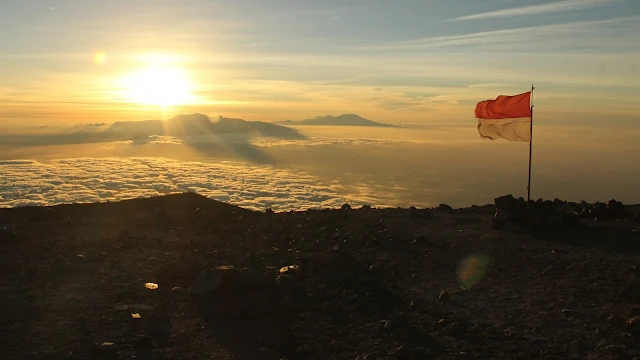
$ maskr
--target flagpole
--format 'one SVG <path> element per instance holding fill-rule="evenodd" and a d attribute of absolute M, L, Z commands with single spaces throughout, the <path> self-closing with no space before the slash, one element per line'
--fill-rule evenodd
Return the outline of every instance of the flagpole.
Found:
<path fill-rule="evenodd" d="M 532 144 L 533 122 L 533 103 L 532 105 L 533 97 L 533 91 L 535 88 L 532 83 L 530 101 L 530 103 L 531 119 L 530 124 L 530 137 L 529 146 L 530 144 L 529 151 L 529 164 L 528 181 L 527 192 L 528 190 L 527 202 L 531 201 L 530 200 L 530 195 L 531 177 L 532 155 Z"/>

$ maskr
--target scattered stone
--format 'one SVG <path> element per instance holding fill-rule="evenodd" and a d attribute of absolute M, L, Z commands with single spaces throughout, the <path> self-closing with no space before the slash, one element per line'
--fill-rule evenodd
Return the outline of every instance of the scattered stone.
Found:
<path fill-rule="evenodd" d="M 299 273 L 300 271 L 300 267 L 296 265 L 290 265 L 288 266 L 282 267 L 279 271 L 280 274 L 287 273 Z"/>
<path fill-rule="evenodd" d="M 544 227 L 557 227 L 567 225 L 573 225 L 578 223 L 580 218 L 577 212 L 568 206 L 564 206 L 561 212 L 559 204 L 561 204 L 560 200 L 552 201 L 539 199 L 535 202 L 526 203 L 522 198 L 516 199 L 511 195 L 506 195 L 495 199 L 494 200 L 496 212 L 491 222 L 491 228 L 495 230 L 500 229 L 508 223 L 524 226 L 529 229 Z"/>
<path fill-rule="evenodd" d="M 450 295 L 449 294 L 446 290 L 442 290 L 439 295 L 438 297 L 439 301 L 445 303 L 450 299 Z"/>

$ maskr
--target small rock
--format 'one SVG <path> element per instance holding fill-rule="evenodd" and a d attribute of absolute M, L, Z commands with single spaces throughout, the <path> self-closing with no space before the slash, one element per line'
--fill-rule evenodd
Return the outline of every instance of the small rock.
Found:
<path fill-rule="evenodd" d="M 341 210 L 351 210 L 351 206 L 348 204 L 344 204 L 341 206 Z"/>
<path fill-rule="evenodd" d="M 445 319 L 441 319 L 438 321 L 438 325 L 443 326 L 445 325 Z"/>
<path fill-rule="evenodd" d="M 364 210 L 370 210 L 371 208 L 371 206 L 369 205 L 362 205 L 361 209 Z"/>
<path fill-rule="evenodd" d="M 640 330 L 640 316 L 634 316 L 626 321 L 626 325 L 636 330 Z"/>
<path fill-rule="evenodd" d="M 94 351 L 96 358 L 101 359 L 116 359 L 118 356 L 118 346 L 111 342 L 104 342 L 94 347 Z"/>
<path fill-rule="evenodd" d="M 421 234 L 414 238 L 414 241 L 413 239 L 412 244 L 421 244 L 426 242 L 427 240 L 426 236 Z"/>
<path fill-rule="evenodd" d="M 265 211 L 265 213 L 271 215 L 275 213 L 271 208 L 267 208 Z"/>
<path fill-rule="evenodd" d="M 170 290 L 173 292 L 178 292 L 176 293 L 183 292 L 186 290 L 184 288 L 180 287 L 174 287 Z"/>
<path fill-rule="evenodd" d="M 439 295 L 438 297 L 439 301 L 443 302 L 443 303 L 448 301 L 450 299 L 450 295 L 449 294 L 446 290 L 442 290 Z"/>
<path fill-rule="evenodd" d="M 573 313 L 573 311 L 569 309 L 562 309 L 561 311 L 564 315 L 569 316 L 571 316 Z"/>
<path fill-rule="evenodd" d="M 384 328 L 385 330 L 389 330 L 393 329 L 394 325 L 394 323 L 390 320 L 388 320 L 384 322 Z"/>
<path fill-rule="evenodd" d="M 505 337 L 506 336 L 508 337 L 513 335 L 516 331 L 517 330 L 513 327 L 510 327 L 504 330 Z"/>

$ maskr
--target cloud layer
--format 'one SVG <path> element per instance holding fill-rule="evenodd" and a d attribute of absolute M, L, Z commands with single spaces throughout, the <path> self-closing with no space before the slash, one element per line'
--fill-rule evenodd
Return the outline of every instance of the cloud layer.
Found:
<path fill-rule="evenodd" d="M 268 207 L 281 211 L 315 208 L 336 208 L 348 201 L 329 186 L 318 185 L 318 179 L 312 176 L 278 169 L 268 166 L 248 166 L 242 163 L 228 162 L 219 163 L 183 162 L 159 158 L 98 159 L 90 158 L 77 158 L 51 161 L 47 163 L 17 160 L 0 162 L 0 207 L 61 204 L 66 203 L 112 201 L 190 191 L 221 201 L 256 210 L 263 210 Z"/>

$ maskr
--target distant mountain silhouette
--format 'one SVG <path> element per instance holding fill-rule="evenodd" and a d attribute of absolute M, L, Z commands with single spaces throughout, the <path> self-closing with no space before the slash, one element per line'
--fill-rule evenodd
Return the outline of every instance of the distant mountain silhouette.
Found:
<path fill-rule="evenodd" d="M 364 118 L 356 114 L 344 114 L 337 116 L 320 116 L 315 118 L 298 121 L 288 120 L 276 122 L 280 124 L 295 125 L 314 125 L 337 126 L 358 126 L 381 127 L 396 127 L 396 126 L 389 124 L 375 122 Z"/>
<path fill-rule="evenodd" d="M 244 137 L 255 136 L 262 136 L 289 139 L 304 139 L 304 136 L 297 131 L 288 127 L 259 121 L 247 121 L 239 119 L 220 117 L 212 121 L 207 115 L 195 113 L 177 116 L 168 120 L 120 121 L 110 124 L 91 124 L 75 126 L 63 132 L 42 134 L 13 134 L 0 137 L 0 145 L 54 145 L 96 143 L 133 140 L 137 143 L 144 143 L 147 138 L 154 136 L 169 136 L 180 137 L 238 134 Z"/>

